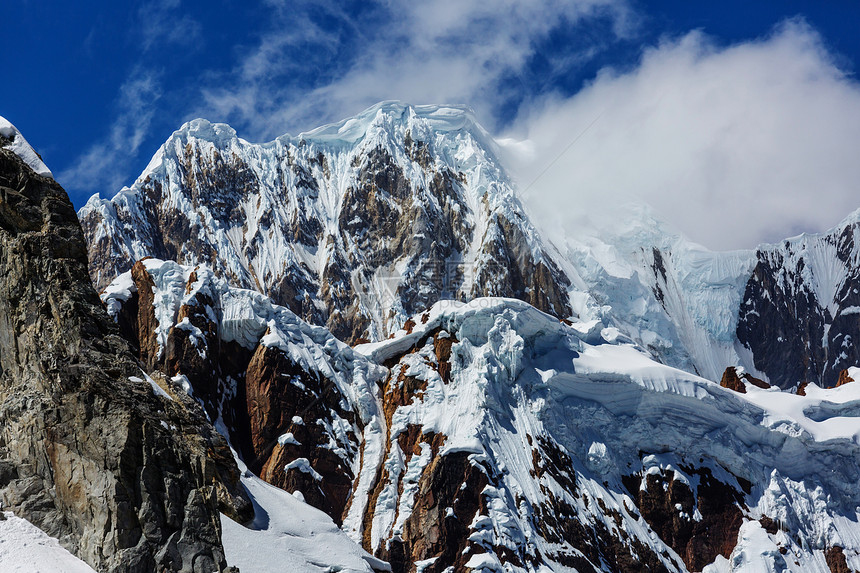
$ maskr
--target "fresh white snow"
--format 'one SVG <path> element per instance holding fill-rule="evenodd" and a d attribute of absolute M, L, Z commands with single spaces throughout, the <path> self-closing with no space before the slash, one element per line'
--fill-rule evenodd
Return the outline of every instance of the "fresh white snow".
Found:
<path fill-rule="evenodd" d="M 222 515 L 222 539 L 228 564 L 239 567 L 242 573 L 270 573 L 275 571 L 317 573 L 330 573 L 337 570 L 346 573 L 372 573 L 374 568 L 382 571 L 391 570 L 387 565 L 365 552 L 334 524 L 329 516 L 299 500 L 293 495 L 266 483 L 249 472 L 242 462 L 237 460 L 242 474 L 241 481 L 254 504 L 255 520 L 247 526 L 241 525 Z"/>
<path fill-rule="evenodd" d="M 4 512 L 6 519 L 0 521 L 0 570 L 4 573 L 95 573 L 91 567 L 62 547 L 57 539 L 50 537 L 40 529 L 24 519 L 17 517 L 11 512 Z"/>

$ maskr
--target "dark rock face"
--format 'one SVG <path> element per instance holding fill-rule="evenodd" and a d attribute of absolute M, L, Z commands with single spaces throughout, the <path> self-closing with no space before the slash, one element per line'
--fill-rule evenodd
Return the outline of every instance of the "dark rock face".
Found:
<path fill-rule="evenodd" d="M 64 191 L 52 180 L 38 176 L 13 154 L 0 148 L 0 430 L 0 497 L 5 507 L 30 520 L 98 570 L 122 572 L 179 571 L 187 572 L 222 571 L 226 566 L 220 540 L 219 509 L 237 518 L 247 518 L 251 505 L 238 483 L 238 471 L 224 440 L 213 430 L 194 403 L 157 397 L 112 321 L 108 317 L 88 279 L 86 245 L 73 209 Z"/>
<path fill-rule="evenodd" d="M 685 474 L 698 476 L 699 482 L 695 495 L 687 483 L 675 478 L 674 472 L 663 471 L 645 474 L 645 488 L 641 487 L 643 477 L 636 475 L 625 477 L 625 484 L 633 497 L 642 516 L 649 525 L 683 560 L 689 571 L 700 571 L 715 560 L 718 555 L 729 558 L 737 542 L 739 530 L 743 522 L 744 492 L 715 479 L 709 469 L 684 467 Z"/>
<path fill-rule="evenodd" d="M 252 349 L 224 338 L 222 287 L 208 270 L 193 270 L 160 261 L 138 261 L 130 272 L 132 292 L 114 311 L 115 319 L 153 375 L 158 373 L 187 387 L 175 391 L 204 409 L 212 420 L 221 419 L 232 443 L 241 454 L 249 469 L 266 481 L 290 492 L 300 492 L 307 503 L 324 511 L 339 525 L 353 489 L 353 462 L 358 455 L 362 423 L 337 385 L 318 371 L 305 369 L 279 348 L 263 345 L 261 339 L 268 331 L 256 331 Z M 154 273 L 146 267 L 149 263 L 170 265 L 173 272 L 186 272 L 177 279 L 183 281 L 163 288 L 175 292 L 176 299 L 156 301 Z M 305 339 L 305 352 L 321 352 L 310 339 Z M 160 327 L 166 335 L 159 343 L 157 331 Z M 174 310 L 169 317 L 163 313 L 168 307 Z M 165 324 L 156 319 L 156 308 Z"/>
<path fill-rule="evenodd" d="M 765 373 L 775 385 L 786 388 L 801 382 L 814 382 L 828 388 L 836 383 L 841 370 L 860 364 L 860 346 L 855 341 L 860 340 L 860 315 L 856 311 L 860 304 L 860 259 L 856 237 L 860 229 L 859 223 L 851 223 L 825 236 L 791 240 L 757 253 L 757 263 L 747 284 L 739 312 L 737 335 L 740 342 L 752 350 L 756 368 Z M 818 259 L 827 259 L 828 269 L 816 267 Z"/>

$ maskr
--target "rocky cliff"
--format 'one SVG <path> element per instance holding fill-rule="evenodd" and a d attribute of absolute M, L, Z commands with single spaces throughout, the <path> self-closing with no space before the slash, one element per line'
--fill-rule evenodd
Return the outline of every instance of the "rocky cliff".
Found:
<path fill-rule="evenodd" d="M 176 391 L 199 404 L 241 454 L 249 469 L 270 483 L 301 495 L 303 500 L 329 514 L 339 525 L 353 494 L 353 486 L 366 433 L 379 432 L 375 383 L 385 371 L 333 337 L 325 328 L 308 325 L 288 309 L 276 305 L 255 291 L 233 288 L 206 267 L 186 267 L 170 261 L 145 258 L 107 287 L 101 298 L 142 361 L 153 372 L 162 373 Z"/>
<path fill-rule="evenodd" d="M 241 521 L 252 515 L 250 504 L 238 483 L 239 474 L 225 440 L 211 427 L 196 404 L 167 393 L 159 383 L 147 377 L 106 313 L 88 279 L 86 245 L 75 213 L 64 191 L 53 179 L 38 174 L 11 150 L 0 148 L 0 421 L 0 499 L 5 507 L 42 528 L 97 570 L 123 572 L 177 571 L 206 572 L 225 570 L 226 564 L 220 538 L 219 509 Z"/>

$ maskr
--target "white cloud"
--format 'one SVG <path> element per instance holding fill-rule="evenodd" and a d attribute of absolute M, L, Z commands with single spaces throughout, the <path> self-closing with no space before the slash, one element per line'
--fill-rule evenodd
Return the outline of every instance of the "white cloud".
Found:
<path fill-rule="evenodd" d="M 560 24 L 572 26 L 592 18 L 610 19 L 615 37 L 626 36 L 635 25 L 635 19 L 625 0 L 536 0 L 528 3 L 515 0 L 431 0 L 420 2 L 382 0 L 373 14 L 372 30 L 334 3 L 290 4 L 290 11 L 274 1 L 275 22 L 271 31 L 263 35 L 257 48 L 246 55 L 229 77 L 219 77 L 202 90 L 205 104 L 192 113 L 226 120 L 253 138 L 270 138 L 290 129 L 309 128 L 356 113 L 380 100 L 399 99 L 415 103 L 470 103 L 489 124 L 496 118 L 499 99 L 497 82 L 507 75 L 518 73 L 535 51 L 535 44 Z M 312 46 L 338 57 L 332 46 L 350 42 L 351 65 L 337 75 L 308 89 L 277 80 L 305 62 L 288 57 L 288 48 Z M 339 23 L 324 30 L 314 23 L 318 12 L 325 12 L 327 21 Z M 312 64 L 325 66 L 323 59 Z"/>
<path fill-rule="evenodd" d="M 157 102 L 161 95 L 160 81 L 156 73 L 135 69 L 127 81 L 120 87 L 115 118 L 107 135 L 81 154 L 72 166 L 57 174 L 57 180 L 68 189 L 83 189 L 111 194 L 132 178 L 131 167 L 135 156 L 144 140 L 149 134 L 149 130 L 157 110 Z"/>
<path fill-rule="evenodd" d="M 145 52 L 151 49 L 159 43 L 190 47 L 200 40 L 202 33 L 202 27 L 199 22 L 187 14 L 180 14 L 181 0 L 154 0 L 143 3 L 138 9 L 136 23 L 141 42 L 141 47 Z"/>
<path fill-rule="evenodd" d="M 646 51 L 638 68 L 623 74 L 604 69 L 590 86 L 568 99 L 548 98 L 523 111 L 514 133 L 520 143 L 505 146 L 526 202 L 534 214 L 552 228 L 574 227 L 588 212 L 634 200 L 652 205 L 657 213 L 694 240 L 716 249 L 750 248 L 763 241 L 773 241 L 804 231 L 820 231 L 832 226 L 860 205 L 860 85 L 837 68 L 819 36 L 802 21 L 784 22 L 767 38 L 726 47 L 716 46 L 698 31 Z"/>

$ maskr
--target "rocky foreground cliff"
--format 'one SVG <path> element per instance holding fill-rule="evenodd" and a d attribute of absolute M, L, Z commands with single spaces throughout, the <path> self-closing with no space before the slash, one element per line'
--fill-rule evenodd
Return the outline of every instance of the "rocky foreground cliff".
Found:
<path fill-rule="evenodd" d="M 104 309 L 88 278 L 86 244 L 72 205 L 62 188 L 48 175 L 36 173 L 14 150 L 15 131 L 0 132 L 0 344 L 0 500 L 5 508 L 35 524 L 97 570 L 123 572 L 179 571 L 200 573 L 226 570 L 219 511 L 244 522 L 254 515 L 249 500 L 239 484 L 239 472 L 224 438 L 213 429 L 196 403 L 148 377 Z"/>

